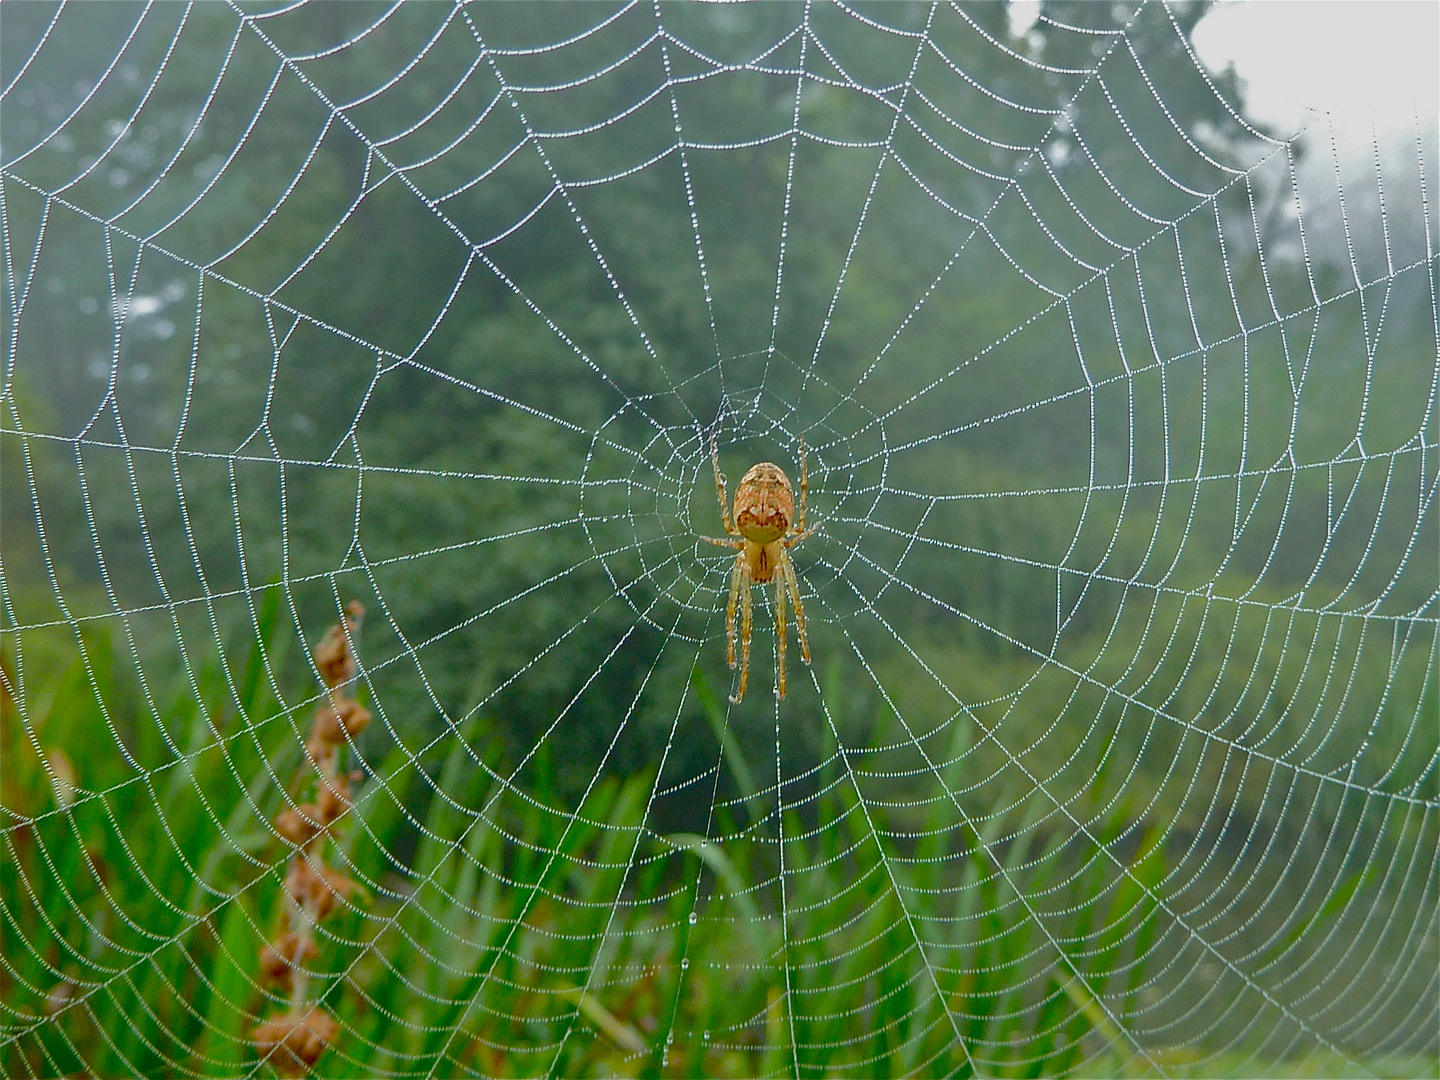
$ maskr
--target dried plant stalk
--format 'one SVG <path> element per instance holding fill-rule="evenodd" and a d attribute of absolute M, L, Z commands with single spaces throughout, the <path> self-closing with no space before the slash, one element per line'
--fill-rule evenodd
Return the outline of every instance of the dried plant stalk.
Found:
<path fill-rule="evenodd" d="M 342 775 L 340 768 L 347 742 L 359 736 L 371 722 L 371 714 L 349 694 L 359 669 L 353 647 L 365 612 L 362 605 L 354 600 L 346 606 L 343 621 L 331 627 L 313 655 L 327 696 L 316 711 L 306 744 L 307 759 L 295 786 L 304 786 L 313 775 L 314 799 L 288 808 L 275 817 L 274 830 L 295 850 L 285 880 L 285 925 L 275 939 L 260 950 L 258 960 L 260 979 L 289 993 L 289 1010 L 259 1023 L 251 1032 L 251 1041 L 259 1055 L 283 1077 L 304 1077 L 338 1037 L 339 1025 L 323 1008 L 307 1002 L 308 980 L 307 963 L 319 955 L 314 928 L 359 889 L 354 880 L 324 863 L 324 847 L 353 802 L 352 785 L 361 774 Z"/>

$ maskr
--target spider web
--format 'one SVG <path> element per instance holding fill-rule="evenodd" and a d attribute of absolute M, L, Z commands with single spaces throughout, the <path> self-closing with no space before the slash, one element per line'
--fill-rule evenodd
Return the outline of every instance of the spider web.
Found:
<path fill-rule="evenodd" d="M 363 776 L 330 861 L 358 888 L 315 933 L 307 996 L 341 1021 L 322 1075 L 1256 1073 L 1321 1061 L 1349 1076 L 1433 1070 L 1437 1047 L 1436 300 L 1431 131 L 1351 165 L 1330 116 L 1287 138 L 1246 120 L 1232 77 L 1208 73 L 1187 41 L 1199 10 L 1159 5 L 1049 7 L 1029 33 L 1013 34 L 1002 8 L 961 5 L 635 5 L 5 5 L 1 201 L 8 311 L 3 433 L 5 671 L 3 1054 L 6 1074 L 266 1075 L 249 1032 L 289 1000 L 257 974 L 292 854 L 269 823 L 297 799 L 308 723 L 323 697 L 307 655 L 352 598 L 365 603 L 358 689 L 376 719 L 346 750 Z M 789 653 L 789 696 L 773 695 L 774 611 L 758 591 L 749 694 L 726 704 L 728 554 L 697 539 L 719 533 L 710 440 L 731 483 L 755 460 L 808 468 L 811 536 L 794 550 L 814 664 Z"/>

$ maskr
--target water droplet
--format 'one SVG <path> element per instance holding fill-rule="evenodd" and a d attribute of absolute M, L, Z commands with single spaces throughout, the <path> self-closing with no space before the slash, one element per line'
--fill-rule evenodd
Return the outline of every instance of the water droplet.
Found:
<path fill-rule="evenodd" d="M 689 966 L 689 960 L 687 956 L 686 958 L 682 958 L 680 966 L 681 966 L 682 970 L 687 970 Z"/>
<path fill-rule="evenodd" d="M 667 1047 L 672 1044 L 674 1040 L 674 1033 L 672 1029 L 667 1035 L 666 1043 Z"/>
<path fill-rule="evenodd" d="M 711 1038 L 711 1034 L 710 1030 L 706 1029 L 703 1033 L 703 1039 L 708 1042 Z"/>
<path fill-rule="evenodd" d="M 691 926 L 697 925 L 698 920 L 698 914 L 692 910 L 688 917 L 688 921 Z"/>

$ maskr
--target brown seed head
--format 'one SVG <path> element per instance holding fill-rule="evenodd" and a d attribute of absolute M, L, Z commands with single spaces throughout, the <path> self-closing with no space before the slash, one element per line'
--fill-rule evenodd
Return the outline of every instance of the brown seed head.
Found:
<path fill-rule="evenodd" d="M 364 612 L 363 606 L 356 600 L 346 606 L 344 624 L 333 625 L 315 651 L 315 661 L 321 676 L 326 685 L 333 688 L 353 679 L 356 673 L 356 665 L 350 644 L 358 632 Z"/>
<path fill-rule="evenodd" d="M 348 898 L 355 887 L 354 882 L 342 873 L 324 867 L 317 873 L 307 858 L 296 858 L 286 876 L 285 885 L 288 892 L 300 906 L 308 910 L 316 921 L 324 919 L 334 907 L 337 901 Z"/>
<path fill-rule="evenodd" d="M 258 1053 L 263 1057 L 268 1057 L 271 1064 L 282 1077 L 300 1077 L 308 1073 L 321 1056 L 335 1040 L 340 1026 L 330 1015 L 317 1007 L 305 1013 L 295 1011 L 259 1024 L 252 1030 L 251 1039 Z"/>
<path fill-rule="evenodd" d="M 352 698 L 336 697 L 333 702 L 321 705 L 317 711 L 312 727 L 312 737 L 337 747 L 345 742 L 347 733 L 352 739 L 359 736 L 368 726 L 372 718 L 371 713 Z"/>
<path fill-rule="evenodd" d="M 292 983 L 292 969 L 318 956 L 319 950 L 315 942 L 308 937 L 302 937 L 288 930 L 263 948 L 259 955 L 261 977 L 289 989 Z"/>
<path fill-rule="evenodd" d="M 350 805 L 352 792 L 346 777 L 330 778 L 322 775 L 316 797 L 316 808 L 323 822 L 328 825 L 346 811 Z"/>
<path fill-rule="evenodd" d="M 309 843 L 326 824 L 321 809 L 314 804 L 306 803 L 286 810 L 277 816 L 274 823 L 276 829 L 284 839 L 296 846 L 303 846 Z"/>
<path fill-rule="evenodd" d="M 323 773 L 333 771 L 338 756 L 335 744 L 326 741 L 313 732 L 306 743 L 306 750 L 309 757 L 316 767 Z"/>

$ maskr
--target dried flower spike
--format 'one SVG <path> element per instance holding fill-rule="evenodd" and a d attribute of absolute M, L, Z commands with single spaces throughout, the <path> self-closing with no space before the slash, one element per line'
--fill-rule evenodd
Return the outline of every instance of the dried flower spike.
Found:
<path fill-rule="evenodd" d="M 355 882 L 323 861 L 330 825 L 347 812 L 352 804 L 351 782 L 359 782 L 362 773 L 342 774 L 340 768 L 347 740 L 363 733 L 372 715 L 346 693 L 359 668 L 352 648 L 363 614 L 363 607 L 355 601 L 347 605 L 343 622 L 331 628 L 315 651 L 315 662 L 327 689 L 324 703 L 317 709 L 307 743 L 308 763 L 301 767 L 307 774 L 312 766 L 317 775 L 314 801 L 295 804 L 275 817 L 275 830 L 295 848 L 284 884 L 291 901 L 286 907 L 287 929 L 259 951 L 260 978 L 283 988 L 290 998 L 289 1012 L 258 1024 L 250 1033 L 254 1048 L 282 1077 L 304 1076 L 337 1037 L 340 1025 L 322 1009 L 306 1006 L 309 973 L 303 965 L 319 953 L 314 937 L 315 926 L 357 889 Z"/>

